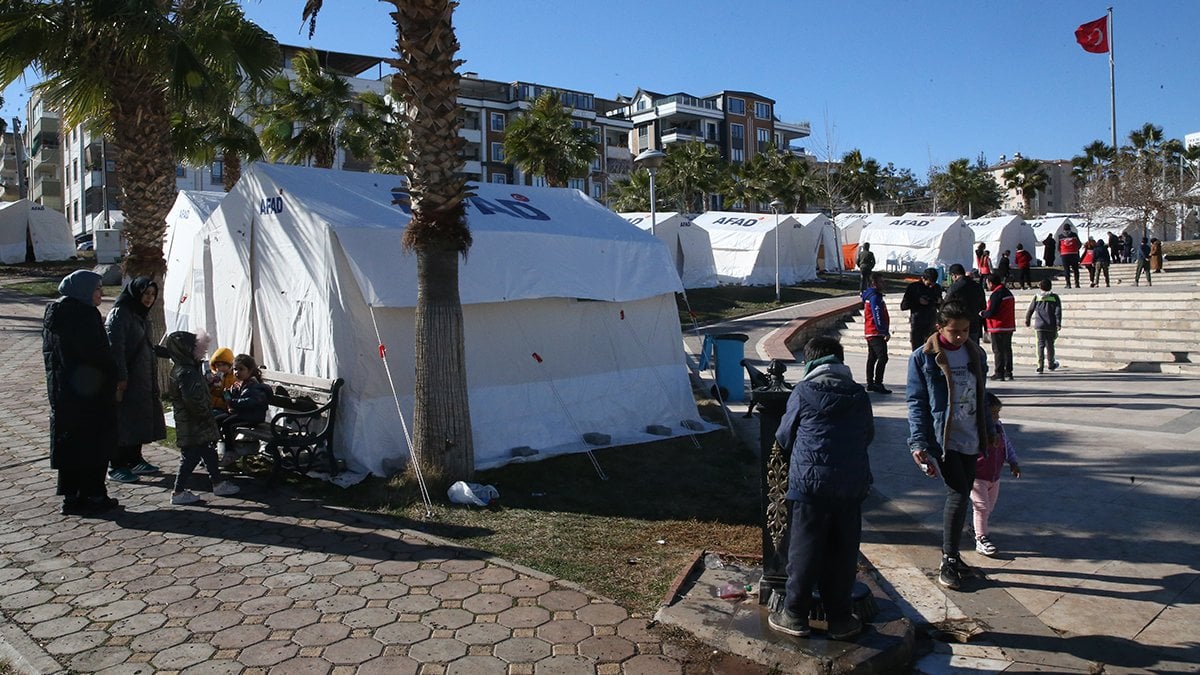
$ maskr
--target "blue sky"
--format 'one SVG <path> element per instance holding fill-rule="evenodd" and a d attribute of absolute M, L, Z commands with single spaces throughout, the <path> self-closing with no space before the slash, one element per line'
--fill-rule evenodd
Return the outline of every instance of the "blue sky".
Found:
<path fill-rule="evenodd" d="M 929 166 L 984 153 L 991 162 L 1015 152 L 1043 159 L 1069 158 L 1094 139 L 1110 139 L 1108 56 L 1085 53 L 1073 39 L 1077 25 L 1104 16 L 1109 3 L 1084 0 L 1006 0 L 753 0 L 729 1 L 607 0 L 601 3 L 566 0 L 463 0 L 454 18 L 466 69 L 490 80 L 521 80 L 586 91 L 608 98 L 642 89 L 705 95 L 726 89 L 754 91 L 776 99 L 776 114 L 786 121 L 810 121 L 814 135 L 803 144 L 819 156 L 858 148 L 866 155 L 925 175 Z M 1146 121 L 1162 125 L 1168 138 L 1200 130 L 1200 1 L 1114 0 L 1118 140 Z M 375 55 L 388 55 L 395 42 L 387 4 L 376 0 L 326 0 L 312 44 L 320 48 Z M 303 0 L 244 0 L 247 15 L 286 43 L 309 44 L 299 20 Z M 6 90 L 5 118 L 11 117 L 26 98 L 19 84 Z"/>

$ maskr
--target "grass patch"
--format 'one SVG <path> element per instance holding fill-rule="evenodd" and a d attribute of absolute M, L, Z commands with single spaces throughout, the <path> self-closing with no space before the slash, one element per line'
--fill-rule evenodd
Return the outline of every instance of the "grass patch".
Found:
<path fill-rule="evenodd" d="M 679 302 L 681 323 L 686 331 L 691 328 L 693 315 L 696 322 L 702 325 L 738 318 L 772 310 L 787 305 L 858 292 L 860 278 L 856 275 L 823 275 L 821 281 L 781 287 L 780 292 L 782 304 L 775 303 L 775 290 L 773 286 L 720 286 L 712 288 L 694 289 L 686 291 L 686 303 L 682 297 Z M 690 306 L 692 317 L 688 311 Z"/>
<path fill-rule="evenodd" d="M 1167 258 L 1167 265 L 1172 260 L 1191 260 L 1200 259 L 1200 240 L 1187 240 L 1185 241 L 1163 242 L 1163 251 Z"/>
<path fill-rule="evenodd" d="M 29 295 L 37 297 L 55 298 L 59 297 L 58 289 L 59 281 L 27 281 L 4 285 L 6 288 Z"/>

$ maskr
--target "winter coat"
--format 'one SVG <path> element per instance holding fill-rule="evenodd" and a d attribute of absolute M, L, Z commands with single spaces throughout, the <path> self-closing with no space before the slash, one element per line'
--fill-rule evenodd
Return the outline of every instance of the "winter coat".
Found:
<path fill-rule="evenodd" d="M 869 398 L 863 387 L 854 381 L 849 368 L 827 356 L 829 362 L 818 359 L 792 391 L 776 437 L 780 447 L 791 450 L 786 499 L 807 503 L 826 504 L 848 501 L 859 502 L 865 499 L 873 481 L 867 448 L 874 438 L 873 412 Z"/>
<path fill-rule="evenodd" d="M 973 335 L 981 334 L 982 318 L 978 315 L 986 308 L 987 298 L 981 284 L 966 276 L 962 276 L 951 284 L 944 297 L 943 302 L 958 302 L 964 306 L 970 318 Z"/>
<path fill-rule="evenodd" d="M 1046 266 L 1052 266 L 1055 261 L 1056 244 L 1052 234 L 1047 236 L 1043 243 L 1043 261 Z"/>
<path fill-rule="evenodd" d="M 1036 330 L 1058 331 L 1062 328 L 1062 305 L 1060 297 L 1052 292 L 1045 292 L 1034 296 L 1027 311 L 1025 322 L 1026 326 L 1032 325 Z"/>
<path fill-rule="evenodd" d="M 167 397 L 173 404 L 176 433 L 176 442 L 179 447 L 192 447 L 208 445 L 220 439 L 220 430 L 212 414 L 207 384 L 202 369 L 205 364 L 194 356 L 196 336 L 190 332 L 179 331 L 169 334 L 163 344 L 173 364 L 169 378 L 171 387 Z"/>
<path fill-rule="evenodd" d="M 988 333 L 1011 332 L 1015 331 L 1015 298 L 1011 292 L 1006 286 L 1000 285 L 993 290 L 982 316 L 985 320 Z"/>
<path fill-rule="evenodd" d="M 951 434 L 950 399 L 952 375 L 938 335 L 934 333 L 922 347 L 913 352 L 909 360 L 906 389 L 907 411 L 909 430 L 908 446 L 911 451 L 922 450 L 940 457 L 944 456 L 943 443 Z M 993 431 L 986 401 L 985 387 L 987 367 L 986 352 L 969 339 L 959 348 L 968 350 L 969 367 L 976 380 L 976 421 L 980 453 L 985 453 Z"/>
<path fill-rule="evenodd" d="M 233 365 L 235 356 L 229 347 L 222 347 L 215 351 L 209 362 L 210 366 L 209 380 L 211 403 L 213 409 L 226 410 L 226 402 L 223 394 L 238 380 L 231 370 L 223 374 L 216 370 L 215 363 L 222 362 Z"/>
<path fill-rule="evenodd" d="M 1017 251 L 1015 254 L 1015 261 L 1018 269 L 1026 269 L 1030 268 L 1033 258 L 1033 256 L 1026 250 L 1022 249 Z"/>
<path fill-rule="evenodd" d="M 916 326 L 921 327 L 932 325 L 936 317 L 937 307 L 942 295 L 942 288 L 938 285 L 928 286 L 921 280 L 908 284 L 901 301 L 900 309 L 910 311 L 910 323 Z M 923 298 L 927 299 L 927 304 L 923 304 L 919 301 Z"/>
<path fill-rule="evenodd" d="M 1102 266 L 1111 264 L 1111 256 L 1107 245 L 1102 242 L 1099 242 L 1092 251 L 1093 257 L 1093 262 L 1095 265 Z"/>
<path fill-rule="evenodd" d="M 50 460 L 52 468 L 70 470 L 104 467 L 116 452 L 117 442 L 116 428 L 117 416 L 115 393 L 117 377 L 101 314 L 95 306 L 73 298 L 63 297 L 47 306 L 43 322 L 43 353 L 50 410 Z"/>
<path fill-rule="evenodd" d="M 863 272 L 872 272 L 876 265 L 876 259 L 874 253 L 868 250 L 860 252 L 857 257 L 856 264 L 859 270 Z"/>
<path fill-rule="evenodd" d="M 272 391 L 270 387 L 257 379 L 249 379 L 244 382 L 235 383 L 229 390 L 228 409 L 240 419 L 245 421 L 260 422 L 265 421 L 269 402 Z"/>
<path fill-rule="evenodd" d="M 869 288 L 862 292 L 861 297 L 864 303 L 863 307 L 864 323 L 864 337 L 890 336 L 890 321 L 888 311 L 881 291 L 875 288 Z"/>
<path fill-rule="evenodd" d="M 1065 257 L 1069 255 L 1078 255 L 1083 244 L 1074 233 L 1063 234 L 1059 239 L 1059 252 L 1061 256 Z"/>
<path fill-rule="evenodd" d="M 144 277 L 139 277 L 126 286 L 110 311 L 105 324 L 112 353 L 117 369 L 117 380 L 126 382 L 126 388 L 118 405 L 118 443 L 122 446 L 139 445 L 166 438 L 166 431 L 157 373 L 155 350 L 146 308 L 140 303 L 141 291 L 151 281 Z"/>
<path fill-rule="evenodd" d="M 1005 463 L 1013 464 L 1019 462 L 1015 451 L 1000 422 L 994 422 L 994 435 L 987 452 L 977 455 L 976 462 L 976 479 L 992 482 L 999 480 L 1002 468 Z"/>

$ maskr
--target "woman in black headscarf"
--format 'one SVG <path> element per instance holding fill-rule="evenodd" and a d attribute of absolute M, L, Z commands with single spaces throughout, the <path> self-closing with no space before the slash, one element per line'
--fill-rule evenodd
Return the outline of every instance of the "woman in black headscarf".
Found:
<path fill-rule="evenodd" d="M 118 447 L 116 456 L 112 459 L 109 478 L 121 482 L 136 482 L 139 475 L 158 472 L 158 467 L 146 462 L 141 453 L 141 445 L 165 438 L 165 425 L 158 381 L 155 348 L 148 314 L 158 297 L 158 285 L 149 277 L 136 277 L 125 286 L 108 315 L 105 326 L 117 370 L 118 424 Z"/>
<path fill-rule="evenodd" d="M 90 271 L 80 270 L 65 277 L 58 287 L 61 297 L 46 307 L 43 325 L 43 352 L 50 409 L 50 462 L 59 475 L 57 494 L 63 496 L 62 513 L 80 515 L 96 513 L 115 507 L 118 501 L 107 496 L 104 480 L 106 466 L 116 447 L 116 371 L 101 315 L 97 308 L 102 299 L 101 276 Z"/>

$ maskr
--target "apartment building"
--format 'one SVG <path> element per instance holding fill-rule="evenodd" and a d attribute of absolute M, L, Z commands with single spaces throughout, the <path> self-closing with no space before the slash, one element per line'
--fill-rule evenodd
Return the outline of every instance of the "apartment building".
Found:
<path fill-rule="evenodd" d="M 21 167 L 18 162 L 18 149 L 17 145 L 18 135 L 11 130 L 7 130 L 0 134 L 0 201 L 15 201 L 20 198 L 22 177 Z"/>
<path fill-rule="evenodd" d="M 465 140 L 463 171 L 475 181 L 527 185 L 542 185 L 545 181 L 540 177 L 529 175 L 507 162 L 504 150 L 504 135 L 508 124 L 531 107 L 533 101 L 547 91 L 556 91 L 561 103 L 570 110 L 573 122 L 578 127 L 591 129 L 595 140 L 601 145 L 601 151 L 590 167 L 588 175 L 570 179 L 568 186 L 582 191 L 601 202 L 605 199 L 609 186 L 617 180 L 628 177 L 633 168 L 629 140 L 632 122 L 609 114 L 623 107 L 622 102 L 600 98 L 590 93 L 523 81 L 509 82 L 482 79 L 475 73 L 468 72 L 463 75 L 460 86 L 459 102 L 463 109 L 462 127 L 460 134 Z"/>
<path fill-rule="evenodd" d="M 1078 204 L 1075 192 L 1075 181 L 1070 160 L 1037 160 L 1048 179 L 1046 189 L 1038 192 L 1032 203 L 1032 216 L 1050 213 L 1072 213 L 1078 211 Z M 1023 158 L 1017 152 L 1010 161 L 1002 154 L 997 164 L 988 167 L 988 172 L 1001 188 L 1004 196 L 1000 208 L 1006 210 L 1025 211 L 1025 199 L 1019 190 L 1007 188 L 1003 173 L 1012 167 L 1016 160 Z"/>

